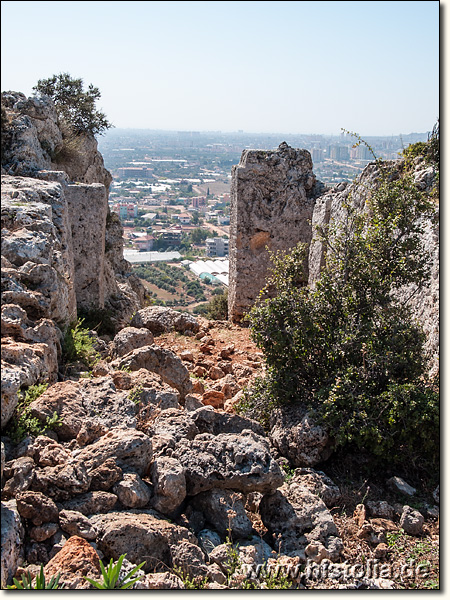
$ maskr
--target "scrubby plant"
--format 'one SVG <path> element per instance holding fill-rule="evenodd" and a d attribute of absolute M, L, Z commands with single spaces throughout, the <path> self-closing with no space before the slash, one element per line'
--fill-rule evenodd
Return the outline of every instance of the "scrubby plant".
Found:
<path fill-rule="evenodd" d="M 142 568 L 146 561 L 143 562 L 136 566 L 130 571 L 121 575 L 122 564 L 127 554 L 122 554 L 115 564 L 112 559 L 111 559 L 106 569 L 101 559 L 99 562 L 103 578 L 100 582 L 84 576 L 84 579 L 87 581 L 97 589 L 129 589 L 138 581 L 142 578 L 142 574 L 134 577 L 138 570 Z"/>
<path fill-rule="evenodd" d="M 272 254 L 272 271 L 266 287 L 248 315 L 253 339 L 264 352 L 267 363 L 267 376 L 258 382 L 246 399 L 248 405 L 264 416 L 273 404 L 285 402 L 301 402 L 314 412 L 317 420 L 325 424 L 338 445 L 353 444 L 385 459 L 392 460 L 425 458 L 436 467 L 439 448 L 437 437 L 439 414 L 437 382 L 427 381 L 423 331 L 413 319 L 407 302 L 399 293 L 408 288 L 411 296 L 429 281 L 430 259 L 421 237 L 424 219 L 432 217 L 433 207 L 426 195 L 418 190 L 410 176 L 390 171 L 382 161 L 377 161 L 380 175 L 378 184 L 369 197 L 365 212 L 355 209 L 350 198 L 344 207 L 345 219 L 317 232 L 326 249 L 326 265 L 314 287 L 302 287 L 305 247 L 300 244 L 290 252 Z"/>
<path fill-rule="evenodd" d="M 61 73 L 46 79 L 41 79 L 33 88 L 36 92 L 48 96 L 54 101 L 56 110 L 61 123 L 67 126 L 74 135 L 88 134 L 97 135 L 112 127 L 105 114 L 96 108 L 96 102 L 101 96 L 99 89 L 90 84 L 85 91 L 83 79 L 71 77 L 69 73 Z"/>
<path fill-rule="evenodd" d="M 46 581 L 42 564 L 41 566 L 40 573 L 37 574 L 34 583 L 33 581 L 31 573 L 28 571 L 22 574 L 21 582 L 13 577 L 13 585 L 7 585 L 7 589 L 11 590 L 14 589 L 23 589 L 21 590 L 30 589 L 52 590 L 55 589 L 64 589 L 64 584 L 59 584 L 60 574 L 52 577 L 48 583 Z"/>
<path fill-rule="evenodd" d="M 84 319 L 79 319 L 68 327 L 64 336 L 63 345 L 63 356 L 66 363 L 79 360 L 89 367 L 93 367 L 100 359 L 100 354 L 96 351 L 93 338 L 90 336 L 88 328 L 83 327 Z"/>
<path fill-rule="evenodd" d="M 62 422 L 56 411 L 43 423 L 37 417 L 33 417 L 30 408 L 30 404 L 47 390 L 48 384 L 36 384 L 26 389 L 25 391 L 18 394 L 18 403 L 10 422 L 6 428 L 6 432 L 16 444 L 27 436 L 36 436 L 44 434 L 47 429 L 55 429 L 60 426 Z"/>
<path fill-rule="evenodd" d="M 228 292 L 227 290 L 221 294 L 217 294 L 213 296 L 206 306 L 206 318 L 214 320 L 226 320 L 228 317 Z"/>

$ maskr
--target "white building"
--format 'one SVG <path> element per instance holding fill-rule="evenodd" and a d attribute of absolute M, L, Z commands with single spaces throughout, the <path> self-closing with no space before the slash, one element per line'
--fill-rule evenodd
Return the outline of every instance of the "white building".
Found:
<path fill-rule="evenodd" d="M 213 257 L 217 256 L 220 257 L 228 255 L 229 247 L 229 242 L 228 238 L 222 238 L 217 237 L 213 238 L 206 238 L 206 250 L 207 256 Z"/>

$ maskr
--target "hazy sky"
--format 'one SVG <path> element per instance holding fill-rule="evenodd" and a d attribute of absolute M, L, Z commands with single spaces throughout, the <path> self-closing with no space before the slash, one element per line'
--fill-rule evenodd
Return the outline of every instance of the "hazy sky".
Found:
<path fill-rule="evenodd" d="M 258 132 L 339 134 L 341 127 L 366 135 L 385 135 L 430 131 L 439 114 L 439 1 L 286 1 L 199 1 L 28 2 L 1 1 L 2 58 L 1 89 L 19 91 L 29 95 L 39 79 L 66 72 L 98 87 L 103 95 L 98 104 L 116 127 L 180 130 L 210 130 Z"/>

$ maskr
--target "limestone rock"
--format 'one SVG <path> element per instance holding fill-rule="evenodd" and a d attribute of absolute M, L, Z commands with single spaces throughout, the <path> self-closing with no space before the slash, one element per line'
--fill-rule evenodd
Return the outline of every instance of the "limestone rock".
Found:
<path fill-rule="evenodd" d="M 299 556 L 302 560 L 306 560 L 306 556 L 318 562 L 325 558 L 334 561 L 338 560 L 343 550 L 343 545 L 332 517 L 330 513 L 321 499 L 296 483 L 285 485 L 273 494 L 264 496 L 260 503 L 260 509 L 261 519 L 271 535 L 278 536 L 283 553 L 289 556 Z"/>
<path fill-rule="evenodd" d="M 54 576 L 60 574 L 60 583 L 65 585 L 65 589 L 90 589 L 90 584 L 83 578 L 84 576 L 98 581 L 102 580 L 99 561 L 99 557 L 88 541 L 78 536 L 72 536 L 67 541 L 62 548 L 47 564 L 44 569 L 44 573 L 47 581 Z"/>
<path fill-rule="evenodd" d="M 132 429 L 128 429 L 114 428 L 95 442 L 75 453 L 78 461 L 84 464 L 89 473 L 97 468 L 109 458 L 113 458 L 120 467 L 126 469 L 130 469 L 140 475 L 144 475 L 148 471 L 152 458 L 152 444 L 150 438 L 142 432 Z"/>
<path fill-rule="evenodd" d="M 215 408 L 223 408 L 225 399 L 225 396 L 223 392 L 219 391 L 212 390 L 208 390 L 203 394 L 202 399 L 202 403 L 208 406 L 212 406 Z"/>
<path fill-rule="evenodd" d="M 148 573 L 145 577 L 135 584 L 134 589 L 173 590 L 185 589 L 185 586 L 181 579 L 172 573 L 166 572 L 162 573 Z"/>
<path fill-rule="evenodd" d="M 182 439 L 177 446 L 173 456 L 179 460 L 185 469 L 186 474 L 187 494 L 192 495 L 215 488 L 235 490 L 244 492 L 253 491 L 271 492 L 282 484 L 283 478 L 280 468 L 270 455 L 267 441 L 250 430 L 244 430 L 239 434 L 219 434 L 215 436 L 208 434 L 197 435 L 192 441 Z"/>
<path fill-rule="evenodd" d="M 9 498 L 14 497 L 17 493 L 28 490 L 30 488 L 34 475 L 33 471 L 36 465 L 32 458 L 26 457 L 22 457 L 6 463 L 4 471 L 6 480 L 2 493 L 4 497 Z"/>
<path fill-rule="evenodd" d="M 78 536 L 88 540 L 95 540 L 96 536 L 96 532 L 92 526 L 89 519 L 81 513 L 77 511 L 61 510 L 59 514 L 59 520 L 62 530 L 72 536 Z"/>
<path fill-rule="evenodd" d="M 198 320 L 189 313 L 181 313 L 170 308 L 155 306 L 150 306 L 136 312 L 131 322 L 132 327 L 140 328 L 145 327 L 156 336 L 171 331 L 176 331 L 180 333 L 197 333 L 200 328 Z"/>
<path fill-rule="evenodd" d="M 98 547 L 106 556 L 110 556 L 117 560 L 121 554 L 127 553 L 127 559 L 137 565 L 145 559 L 147 563 L 143 566 L 144 572 L 151 572 L 162 564 L 172 567 L 171 546 L 176 545 L 183 541 L 195 543 L 195 538 L 188 530 L 158 518 L 152 511 L 143 509 L 133 509 L 126 512 L 113 512 L 103 515 L 96 515 L 91 517 L 91 521 L 98 531 L 97 540 Z"/>
<path fill-rule="evenodd" d="M 154 340 L 153 335 L 147 328 L 125 327 L 116 334 L 112 343 L 112 354 L 118 357 L 122 356 L 140 347 L 152 345 Z"/>
<path fill-rule="evenodd" d="M 173 513 L 180 507 L 186 496 L 186 482 L 185 471 L 181 463 L 177 459 L 167 456 L 160 456 L 155 459 L 152 465 L 150 474 L 154 489 L 154 494 L 152 500 L 152 505 L 155 509 L 163 514 L 169 515 Z"/>
<path fill-rule="evenodd" d="M 312 418 L 302 405 L 285 405 L 272 410 L 270 417 L 270 427 L 269 438 L 281 455 L 288 459 L 290 464 L 295 467 L 312 467 L 328 458 L 332 452 L 332 444 L 327 432 L 322 426 L 315 424 Z"/>
<path fill-rule="evenodd" d="M 222 536 L 231 535 L 231 539 L 239 539 L 248 537 L 252 531 L 252 524 L 245 511 L 242 495 L 235 492 L 230 492 L 226 490 L 214 489 L 196 495 L 192 501 L 197 509 L 201 509 L 207 520 Z"/>
<path fill-rule="evenodd" d="M 110 511 L 115 507 L 118 498 L 115 494 L 104 491 L 91 491 L 77 496 L 60 504 L 64 510 L 75 511 L 87 516 L 98 514 L 108 513 Z"/>
<path fill-rule="evenodd" d="M 170 547 L 171 554 L 174 567 L 179 568 L 186 575 L 191 578 L 202 578 L 208 576 L 208 568 L 205 562 L 205 557 L 203 552 L 200 547 L 195 544 L 182 540 L 177 544 Z"/>
<path fill-rule="evenodd" d="M 265 438 L 265 433 L 263 428 L 258 422 L 248 418 L 233 414 L 215 411 L 212 407 L 204 406 L 190 413 L 190 417 L 194 422 L 200 433 L 209 433 L 215 435 L 222 433 L 230 433 L 237 434 L 246 429 L 250 430 L 259 435 Z"/>
<path fill-rule="evenodd" d="M 59 525 L 56 523 L 45 523 L 41 525 L 33 527 L 28 532 L 31 539 L 37 542 L 42 542 L 50 538 L 57 533 L 59 529 Z"/>
<path fill-rule="evenodd" d="M 221 537 L 218 534 L 218 533 L 209 529 L 203 529 L 197 533 L 197 538 L 200 546 L 207 556 L 209 555 L 215 547 L 221 545 L 222 543 Z"/>
<path fill-rule="evenodd" d="M 63 423 L 58 429 L 58 435 L 60 439 L 65 440 L 75 439 L 87 422 L 92 426 L 93 421 L 107 429 L 119 426 L 124 427 L 136 427 L 135 406 L 127 393 L 122 391 L 117 391 L 110 376 L 85 380 L 79 382 L 71 381 L 58 382 L 50 387 L 30 405 L 31 413 L 43 422 L 56 411 Z"/>
<path fill-rule="evenodd" d="M 379 517 L 387 519 L 392 519 L 395 513 L 394 509 L 388 502 L 384 501 L 367 501 L 367 508 L 369 509 L 371 516 L 375 517 Z"/>
<path fill-rule="evenodd" d="M 401 478 L 396 476 L 390 478 L 387 482 L 387 484 L 393 491 L 398 492 L 405 495 L 412 496 L 416 493 L 417 490 L 411 486 Z"/>
<path fill-rule="evenodd" d="M 59 511 L 54 501 L 40 492 L 34 491 L 25 491 L 16 495 L 17 510 L 22 517 L 31 521 L 36 527 L 48 522 L 57 522 Z"/>
<path fill-rule="evenodd" d="M 310 153 L 305 150 L 293 149 L 283 142 L 276 151 L 244 150 L 239 165 L 232 168 L 230 227 L 230 265 L 229 314 L 232 321 L 240 321 L 243 315 L 255 301 L 260 291 L 264 286 L 268 266 L 270 262 L 268 251 L 286 250 L 293 247 L 300 241 L 309 244 L 312 234 L 309 222 L 312 218 L 316 185 Z"/>
<path fill-rule="evenodd" d="M 5 589 L 7 584 L 12 584 L 12 579 L 23 557 L 24 530 L 15 500 L 10 500 L 6 502 L 1 501 L 1 588 Z"/>
<path fill-rule="evenodd" d="M 42 492 L 56 500 L 66 500 L 76 494 L 81 494 L 88 491 L 91 483 L 91 477 L 84 462 L 76 459 L 71 458 L 67 463 L 51 467 L 47 467 L 36 469 L 31 486 L 32 490 Z"/>
<path fill-rule="evenodd" d="M 157 435 L 168 435 L 172 437 L 176 443 L 182 439 L 192 440 L 199 432 L 199 431 L 190 415 L 183 410 L 171 408 L 162 411 L 155 420 L 151 430 Z"/>
<path fill-rule="evenodd" d="M 316 471 L 310 468 L 300 468 L 295 471 L 294 477 L 291 479 L 291 483 L 297 483 L 301 486 L 306 488 L 314 494 L 320 497 L 328 508 L 334 507 L 336 503 L 341 497 L 341 493 L 339 489 L 330 478 L 321 471 Z"/>
<path fill-rule="evenodd" d="M 111 489 L 113 485 L 122 479 L 122 469 L 118 466 L 113 458 L 108 458 L 96 468 L 91 471 L 91 481 L 90 490 L 95 491 L 107 491 Z"/>
<path fill-rule="evenodd" d="M 419 535 L 422 531 L 424 520 L 423 515 L 417 510 L 405 505 L 400 519 L 400 527 L 403 528 L 406 533 L 410 535 Z"/>
<path fill-rule="evenodd" d="M 192 385 L 188 371 L 181 360 L 174 353 L 169 350 L 163 349 L 155 345 L 151 345 L 136 349 L 124 356 L 117 359 L 110 364 L 114 369 L 121 369 L 126 368 L 135 371 L 142 369 L 146 369 L 159 375 L 168 384 L 179 391 L 182 397 L 191 391 Z"/>
<path fill-rule="evenodd" d="M 113 490 L 122 504 L 129 508 L 137 508 L 146 506 L 149 502 L 151 497 L 151 493 L 149 488 L 137 474 L 130 473 L 126 473 L 121 481 L 117 483 Z"/>

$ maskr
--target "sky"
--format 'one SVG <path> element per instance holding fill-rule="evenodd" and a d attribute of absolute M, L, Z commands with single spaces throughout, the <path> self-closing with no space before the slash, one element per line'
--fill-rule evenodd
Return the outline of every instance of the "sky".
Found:
<path fill-rule="evenodd" d="M 364 135 L 392 135 L 430 131 L 439 116 L 439 15 L 449 7 L 437 1 L 280 1 L 151 1 L 73 2 L 1 1 L 1 89 L 19 91 L 29 96 L 38 80 L 60 73 L 67 73 L 99 88 L 102 94 L 98 104 L 116 128 L 142 128 L 167 130 L 226 131 L 338 135 L 342 128 Z"/>

